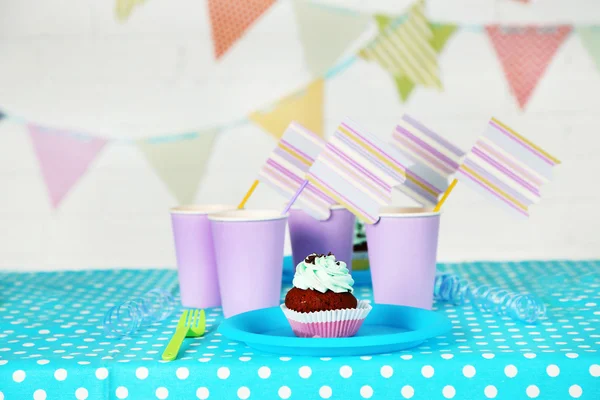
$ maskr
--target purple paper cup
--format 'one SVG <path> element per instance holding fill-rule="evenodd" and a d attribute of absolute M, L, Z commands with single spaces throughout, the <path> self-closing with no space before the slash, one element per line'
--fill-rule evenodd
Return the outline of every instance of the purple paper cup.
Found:
<path fill-rule="evenodd" d="M 294 266 L 296 266 L 305 259 L 306 256 L 313 253 L 324 254 L 333 253 L 337 260 L 343 261 L 347 264 L 347 268 L 351 271 L 352 266 L 353 240 L 355 221 L 355 217 L 352 213 L 341 206 L 333 206 L 331 209 L 331 214 L 330 218 L 324 221 L 319 221 L 300 209 L 294 208 L 290 211 L 289 222 L 289 228 Z"/>
<path fill-rule="evenodd" d="M 276 210 L 235 210 L 210 215 L 209 219 L 211 224 L 223 311 L 225 318 L 248 311 L 280 305 L 281 296 L 285 230 L 288 216 Z"/>
<path fill-rule="evenodd" d="M 174 238 L 182 306 L 192 308 L 201 308 L 216 307 L 221 305 L 213 243 L 208 214 L 227 210 L 236 209 L 234 205 L 192 205 L 175 207 L 170 210 Z"/>
<path fill-rule="evenodd" d="M 366 232 L 374 298 L 376 303 L 410 306 L 427 309 L 431 309 L 433 302 L 433 291 L 436 269 L 437 249 L 440 218 L 440 212 L 434 212 L 430 209 L 422 208 L 385 207 L 380 212 L 380 219 L 376 224 L 366 225 Z"/>

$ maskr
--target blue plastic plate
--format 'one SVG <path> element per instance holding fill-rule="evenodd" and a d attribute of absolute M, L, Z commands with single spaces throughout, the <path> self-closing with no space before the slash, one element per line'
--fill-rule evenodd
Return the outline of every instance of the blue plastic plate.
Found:
<path fill-rule="evenodd" d="M 229 339 L 244 342 L 249 346 L 260 351 L 285 355 L 320 356 L 346 356 L 369 355 L 393 352 L 414 347 L 428 339 L 445 333 L 451 329 L 451 322 L 443 315 L 430 311 L 411 307 L 375 304 L 359 331 L 353 338 L 299 338 L 294 335 L 287 320 L 279 307 L 267 308 L 243 313 L 224 320 L 220 325 L 218 331 Z"/>

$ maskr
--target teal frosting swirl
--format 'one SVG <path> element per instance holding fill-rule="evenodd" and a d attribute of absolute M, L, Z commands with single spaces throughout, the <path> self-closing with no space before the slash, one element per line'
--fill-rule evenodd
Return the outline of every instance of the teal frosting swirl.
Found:
<path fill-rule="evenodd" d="M 329 255 L 330 256 L 315 257 L 314 264 L 309 263 L 305 260 L 297 265 L 295 275 L 293 281 L 293 285 L 302 290 L 311 289 L 324 293 L 328 290 L 338 293 L 349 292 L 353 291 L 352 285 L 355 283 L 348 270 L 345 262 L 336 260 L 335 256 Z"/>

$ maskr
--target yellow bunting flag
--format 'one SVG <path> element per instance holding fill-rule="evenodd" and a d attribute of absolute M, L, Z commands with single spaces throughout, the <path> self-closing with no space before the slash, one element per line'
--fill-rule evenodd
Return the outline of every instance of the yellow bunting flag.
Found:
<path fill-rule="evenodd" d="M 180 135 L 167 139 L 144 139 L 137 142 L 138 147 L 157 174 L 180 204 L 188 204 L 193 203 L 198 186 L 206 167 L 217 131 L 211 129 L 210 131 Z"/>
<path fill-rule="evenodd" d="M 273 105 L 270 109 L 262 111 L 256 111 L 249 115 L 249 119 L 278 139 L 281 138 L 285 130 L 292 121 L 296 121 L 311 131 L 323 137 L 323 111 L 324 89 L 324 80 L 319 78 L 308 85 L 305 89 L 284 98 Z"/>
<path fill-rule="evenodd" d="M 118 20 L 123 21 L 128 19 L 133 9 L 137 6 L 145 2 L 147 0 L 116 0 L 115 9 L 115 13 Z"/>

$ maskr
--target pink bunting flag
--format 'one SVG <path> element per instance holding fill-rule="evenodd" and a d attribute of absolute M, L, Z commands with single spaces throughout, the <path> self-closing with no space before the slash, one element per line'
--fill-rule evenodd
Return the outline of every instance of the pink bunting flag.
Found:
<path fill-rule="evenodd" d="M 107 142 L 103 139 L 79 135 L 73 132 L 61 130 L 56 130 L 30 124 L 28 127 L 33 146 L 39 162 L 42 175 L 44 179 L 53 208 L 57 208 L 62 200 L 70 190 L 84 174 Z"/>
<path fill-rule="evenodd" d="M 532 93 L 551 60 L 560 46 L 571 31 L 571 26 L 559 26 L 548 28 L 533 26 L 514 28 L 495 25 L 486 27 L 487 32 L 500 61 L 509 84 L 521 108 L 524 108 Z"/>

